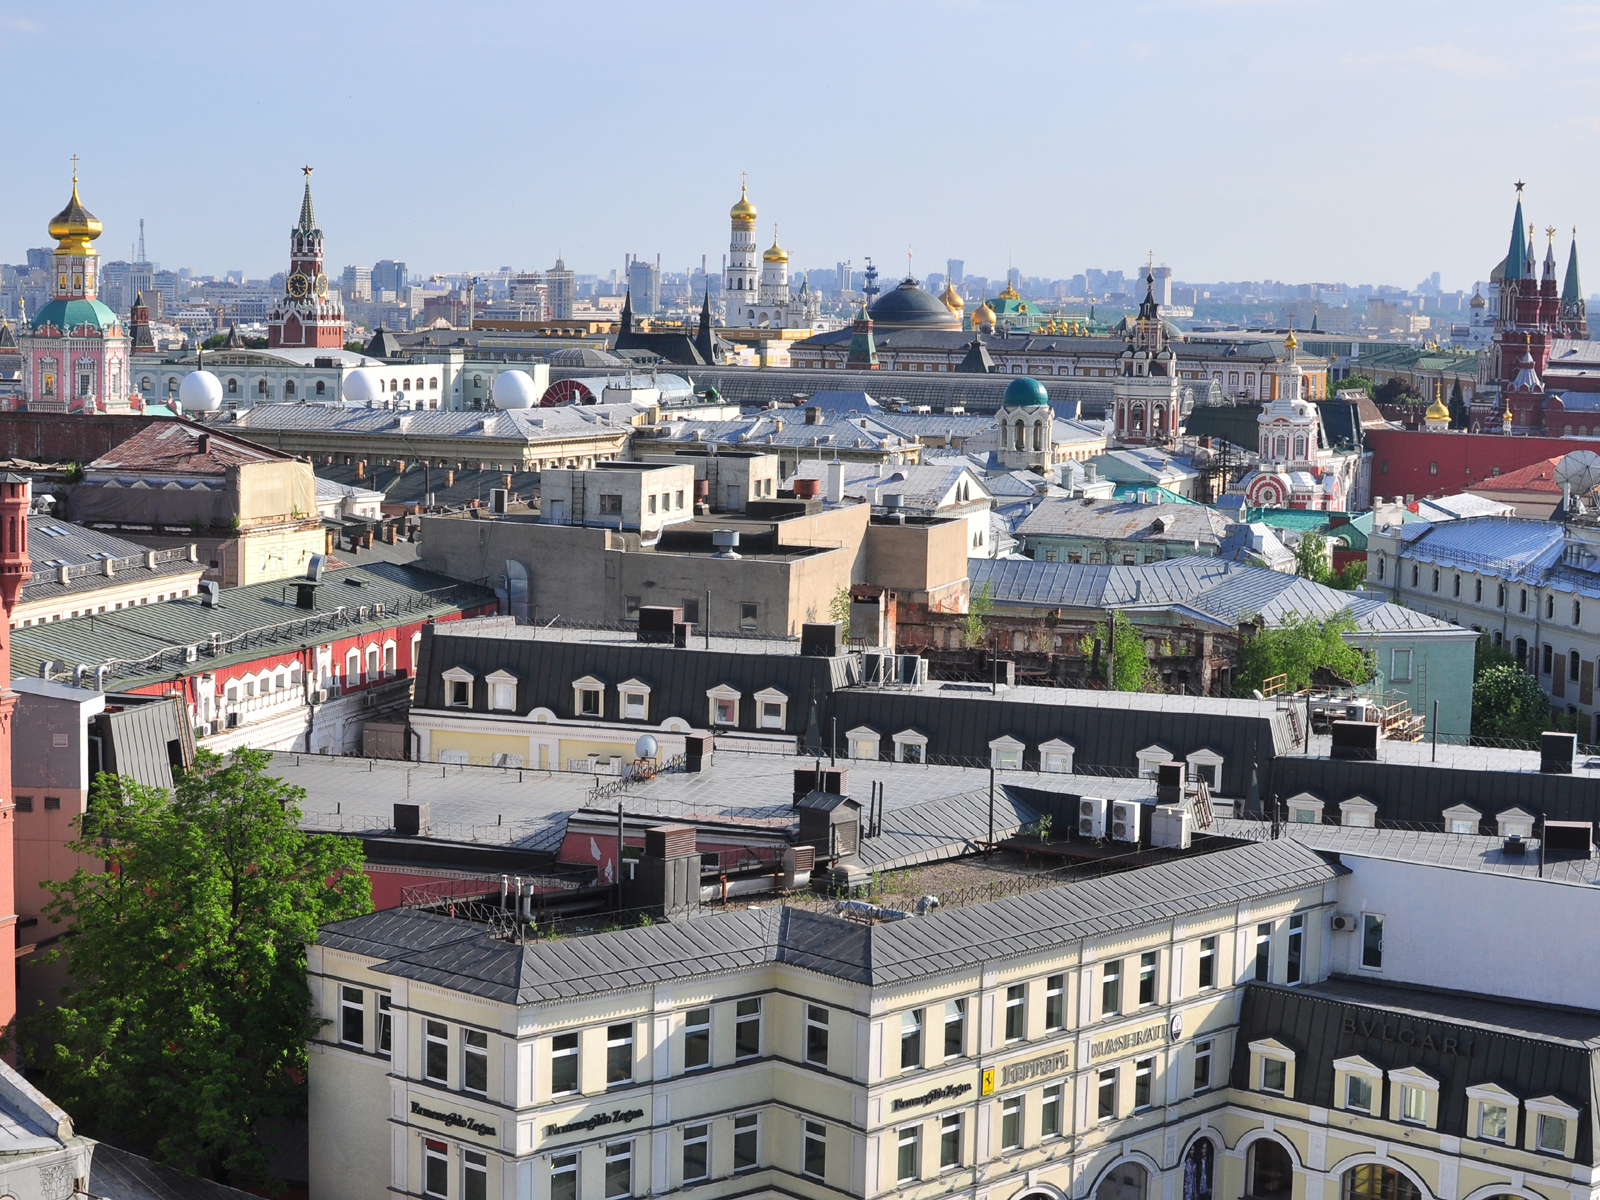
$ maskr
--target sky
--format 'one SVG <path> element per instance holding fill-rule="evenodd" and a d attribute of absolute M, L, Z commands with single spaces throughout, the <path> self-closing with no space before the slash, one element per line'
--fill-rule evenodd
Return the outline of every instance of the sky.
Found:
<path fill-rule="evenodd" d="M 777 233 L 797 269 L 873 257 L 888 276 L 939 271 L 954 256 L 973 274 L 1067 277 L 1090 266 L 1128 271 L 1151 251 L 1183 281 L 1262 279 L 1413 284 L 1439 270 L 1444 289 L 1471 288 L 1504 255 L 1519 178 L 1532 223 L 1555 226 L 1562 264 L 1571 227 L 1593 231 L 1594 286 L 1600 276 L 1600 5 L 1429 0 L 1159 0 L 1089 4 L 1019 0 L 815 0 L 803 5 L 615 0 L 602 4 L 504 3 L 49 4 L 0 2 L 0 49 L 8 66 L 7 185 L 0 189 L 0 261 L 21 261 L 67 198 L 75 152 L 84 202 L 105 224 L 100 253 L 125 258 L 145 218 L 148 255 L 166 267 L 264 276 L 283 268 L 308 163 L 331 276 L 348 264 L 402 258 L 414 272 L 548 268 L 560 252 L 575 271 L 605 274 L 632 252 L 675 270 L 722 262 L 741 173 L 747 171 L 763 246 Z"/>

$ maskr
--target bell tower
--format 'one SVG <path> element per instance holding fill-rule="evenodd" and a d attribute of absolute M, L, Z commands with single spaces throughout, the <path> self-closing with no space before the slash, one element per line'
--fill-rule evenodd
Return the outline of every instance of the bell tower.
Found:
<path fill-rule="evenodd" d="M 309 165 L 302 168 L 306 180 L 298 223 L 291 230 L 290 269 L 285 281 L 285 293 L 275 304 L 268 321 L 268 348 L 343 348 L 345 327 L 341 302 L 336 293 L 330 294 L 329 283 L 323 269 L 323 236 L 315 218 L 310 185 L 312 169 Z"/>

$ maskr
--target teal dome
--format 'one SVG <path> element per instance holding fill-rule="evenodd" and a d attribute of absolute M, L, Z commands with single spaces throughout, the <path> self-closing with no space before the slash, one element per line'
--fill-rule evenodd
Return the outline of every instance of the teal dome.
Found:
<path fill-rule="evenodd" d="M 1023 376 L 1012 380 L 1004 391 L 1003 406 L 1011 408 L 1048 405 L 1048 396 L 1045 388 L 1039 380 L 1030 376 Z"/>
<path fill-rule="evenodd" d="M 65 334 L 86 325 L 105 331 L 121 324 L 116 313 L 100 301 L 89 299 L 54 299 L 42 307 L 31 317 L 30 326 L 36 330 L 48 325 L 57 328 Z"/>

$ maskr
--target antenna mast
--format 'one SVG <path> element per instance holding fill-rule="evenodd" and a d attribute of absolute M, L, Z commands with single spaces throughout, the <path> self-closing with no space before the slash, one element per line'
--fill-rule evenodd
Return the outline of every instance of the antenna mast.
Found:
<path fill-rule="evenodd" d="M 139 224 L 140 234 L 139 232 L 138 255 L 137 261 L 141 264 L 146 263 L 146 256 L 144 230 L 144 219 L 140 218 Z"/>

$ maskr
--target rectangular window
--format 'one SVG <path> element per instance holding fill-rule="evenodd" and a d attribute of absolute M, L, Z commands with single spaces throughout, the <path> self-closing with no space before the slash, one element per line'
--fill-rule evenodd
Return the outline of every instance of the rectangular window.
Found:
<path fill-rule="evenodd" d="M 657 498 L 656 494 L 652 494 L 647 497 L 648 512 L 654 515 L 657 511 Z"/>
<path fill-rule="evenodd" d="M 423 1189 L 426 1195 L 441 1197 L 448 1196 L 449 1161 L 447 1143 L 424 1138 Z"/>
<path fill-rule="evenodd" d="M 710 1066 L 711 1024 L 711 1010 L 708 1006 L 691 1010 L 687 1013 L 684 1040 L 684 1067 L 686 1071 L 704 1068 Z"/>
<path fill-rule="evenodd" d="M 1006 995 L 1004 1021 L 1004 1038 L 1007 1042 L 1021 1040 L 1025 1035 L 1025 986 L 1020 984 L 1008 987 Z"/>
<path fill-rule="evenodd" d="M 1064 1028 L 1065 1012 L 1065 974 L 1059 974 L 1046 978 L 1045 1005 L 1045 1028 L 1049 1031 L 1058 1031 Z"/>
<path fill-rule="evenodd" d="M 761 1052 L 761 1001 L 758 997 L 738 1000 L 736 1008 L 735 1043 L 735 1059 L 758 1057 Z"/>
<path fill-rule="evenodd" d="M 1270 968 L 1272 925 L 1268 923 L 1260 923 L 1256 928 L 1254 977 L 1255 981 L 1268 981 L 1270 977 Z"/>
<path fill-rule="evenodd" d="M 918 1009 L 902 1014 L 900 1042 L 900 1066 L 902 1070 L 912 1070 L 921 1067 L 922 1049 L 923 1010 Z"/>
<path fill-rule="evenodd" d="M 606 1082 L 608 1087 L 629 1083 L 633 1081 L 634 1029 L 632 1023 L 609 1025 L 607 1032 L 607 1073 Z"/>
<path fill-rule="evenodd" d="M 703 1124 L 684 1127 L 682 1153 L 682 1176 L 684 1183 L 707 1179 L 709 1172 L 709 1126 Z"/>
<path fill-rule="evenodd" d="M 1422 1124 L 1426 1122 L 1426 1093 L 1424 1089 L 1412 1086 L 1401 1086 L 1401 1120 L 1409 1123 Z"/>
<path fill-rule="evenodd" d="M 621 1141 L 605 1145 L 604 1170 L 604 1200 L 615 1200 L 632 1195 L 632 1141 Z"/>
<path fill-rule="evenodd" d="M 553 1036 L 551 1058 L 551 1095 L 558 1096 L 576 1093 L 579 1088 L 579 1036 L 576 1032 Z"/>
<path fill-rule="evenodd" d="M 1060 1135 L 1062 1131 L 1062 1120 L 1064 1088 L 1060 1083 L 1043 1089 L 1041 1108 L 1041 1139 Z"/>
<path fill-rule="evenodd" d="M 754 602 L 741 602 L 740 607 L 741 629 L 754 629 L 758 623 L 758 604 Z"/>
<path fill-rule="evenodd" d="M 622 496 L 618 494 L 606 494 L 602 493 L 599 497 L 599 511 L 604 515 L 620 515 L 622 511 Z"/>
<path fill-rule="evenodd" d="M 674 508 L 677 510 L 682 510 L 684 506 L 684 491 L 680 489 L 674 493 Z"/>
<path fill-rule="evenodd" d="M 1301 913 L 1289 917 L 1286 956 L 1286 983 L 1295 984 L 1302 982 L 1302 967 L 1304 936 L 1304 917 Z"/>
<path fill-rule="evenodd" d="M 1204 989 L 1216 987 L 1217 937 L 1212 936 L 1200 939 L 1198 960 L 1199 988 Z"/>
<path fill-rule="evenodd" d="M 1276 1058 L 1266 1057 L 1261 1060 L 1261 1090 L 1270 1092 L 1283 1093 L 1286 1085 L 1286 1061 Z"/>
<path fill-rule="evenodd" d="M 942 1117 L 940 1133 L 940 1166 L 942 1170 L 960 1166 L 962 1157 L 962 1118 L 960 1114 L 953 1114 Z"/>
<path fill-rule="evenodd" d="M 1372 969 L 1381 969 L 1383 960 L 1383 914 L 1363 914 L 1361 963 L 1362 967 Z"/>
<path fill-rule="evenodd" d="M 1478 1128 L 1478 1138 L 1501 1142 L 1506 1142 L 1508 1121 L 1508 1109 L 1504 1106 L 1485 1103 L 1480 1105 Z"/>
<path fill-rule="evenodd" d="M 602 691 L 596 689 L 579 689 L 579 716 L 599 716 L 601 712 Z"/>
<path fill-rule="evenodd" d="M 948 1059 L 962 1056 L 964 1052 L 964 1041 L 966 1006 L 965 998 L 947 1002 L 945 1012 L 944 1037 L 944 1057 Z"/>
<path fill-rule="evenodd" d="M 1136 1111 L 1150 1107 L 1152 1102 L 1152 1089 L 1155 1058 L 1145 1058 L 1136 1061 L 1134 1065 L 1134 1107 Z"/>
<path fill-rule="evenodd" d="M 736 1116 L 734 1122 L 734 1168 L 736 1172 L 755 1168 L 758 1164 L 759 1114 L 748 1113 Z"/>
<path fill-rule="evenodd" d="M 624 715 L 626 720 L 648 720 L 648 694 L 637 692 L 624 693 Z"/>
<path fill-rule="evenodd" d="M 920 1124 L 899 1129 L 897 1140 L 897 1181 L 903 1183 L 917 1179 L 920 1173 Z"/>
<path fill-rule="evenodd" d="M 378 1011 L 377 1018 L 377 1049 L 380 1053 L 389 1054 L 392 1048 L 392 1028 L 393 1022 L 390 995 L 379 994 L 377 1002 Z"/>
<path fill-rule="evenodd" d="M 829 1009 L 820 1006 L 808 1005 L 807 1010 L 805 1054 L 805 1062 L 825 1068 L 828 1064 L 829 1040 Z"/>
<path fill-rule="evenodd" d="M 463 1150 L 462 1154 L 463 1170 L 463 1200 L 487 1200 L 488 1188 L 487 1155 L 483 1152 Z"/>
<path fill-rule="evenodd" d="M 1114 1118 L 1116 1114 L 1117 1068 L 1113 1067 L 1099 1072 L 1097 1092 L 1097 1117 L 1100 1121 Z"/>
<path fill-rule="evenodd" d="M 359 1047 L 364 1046 L 364 1022 L 365 1010 L 363 989 L 345 986 L 341 990 L 340 1035 L 341 1042 Z"/>
<path fill-rule="evenodd" d="M 715 702 L 715 725 L 737 725 L 737 700 L 718 698 Z"/>
<path fill-rule="evenodd" d="M 1370 1113 L 1372 1106 L 1372 1084 L 1366 1077 L 1350 1073 L 1346 1078 L 1345 1108 L 1352 1110 Z"/>
<path fill-rule="evenodd" d="M 826 1164 L 826 1126 L 819 1122 L 805 1121 L 802 1173 L 820 1179 L 825 1178 Z"/>
<path fill-rule="evenodd" d="M 642 596 L 636 595 L 626 595 L 625 600 L 625 620 L 637 620 L 642 602 Z"/>
<path fill-rule="evenodd" d="M 1207 1091 L 1211 1086 L 1213 1043 L 1208 1040 L 1195 1043 L 1193 1082 L 1195 1093 Z"/>
<path fill-rule="evenodd" d="M 1120 990 L 1121 960 L 1106 963 L 1103 969 L 1101 1009 L 1103 1017 L 1120 1013 Z"/>
<path fill-rule="evenodd" d="M 1412 678 L 1412 656 L 1413 652 L 1409 649 L 1393 649 L 1392 654 L 1391 682 L 1410 682 Z"/>
<path fill-rule="evenodd" d="M 1006 1150 L 1021 1149 L 1022 1098 L 1018 1096 L 1003 1100 L 1001 1110 L 1001 1149 Z"/>
<path fill-rule="evenodd" d="M 1537 1144 L 1541 1151 L 1565 1156 L 1567 1143 L 1567 1122 L 1564 1118 L 1548 1114 L 1539 1114 L 1537 1120 Z"/>
<path fill-rule="evenodd" d="M 1154 1005 L 1156 998 L 1157 954 L 1154 950 L 1141 954 L 1138 987 L 1139 1006 Z"/>
<path fill-rule="evenodd" d="M 578 1200 L 578 1173 L 579 1157 L 576 1153 L 552 1156 L 551 1161 L 550 1186 L 550 1200 Z"/>
<path fill-rule="evenodd" d="M 424 1078 L 433 1082 L 446 1083 L 448 1078 L 449 1041 L 448 1036 L 448 1027 L 443 1023 L 429 1020 L 424 1023 L 425 1040 L 424 1055 Z"/>
<path fill-rule="evenodd" d="M 466 1091 L 487 1094 L 488 1088 L 488 1034 L 482 1031 L 463 1030 L 462 1088 Z"/>

